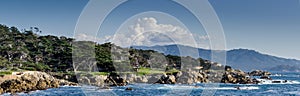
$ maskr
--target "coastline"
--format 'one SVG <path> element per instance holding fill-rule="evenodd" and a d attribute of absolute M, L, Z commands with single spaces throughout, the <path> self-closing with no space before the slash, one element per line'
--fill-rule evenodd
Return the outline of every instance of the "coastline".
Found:
<path fill-rule="evenodd" d="M 110 89 L 111 86 L 125 86 L 128 84 L 142 83 L 153 84 L 186 84 L 207 83 L 211 83 L 220 82 L 226 84 L 253 84 L 258 83 L 251 78 L 248 78 L 249 75 L 266 75 L 267 72 L 270 76 L 269 72 L 257 71 L 257 70 L 250 73 L 246 73 L 242 71 L 230 69 L 225 72 L 225 74 L 219 73 L 213 74 L 215 75 L 222 76 L 222 80 L 221 81 L 215 80 L 217 81 L 212 81 L 212 79 L 208 79 L 209 73 L 213 72 L 206 72 L 208 73 L 203 72 L 189 71 L 181 71 L 175 74 L 165 74 L 149 76 L 143 76 L 132 74 L 125 74 L 117 75 L 119 74 L 99 75 L 90 75 L 92 74 L 82 76 L 77 74 L 78 83 L 71 82 L 63 79 L 57 79 L 57 77 L 44 72 L 34 71 L 14 72 L 10 75 L 5 75 L 0 78 L 0 94 L 9 93 L 13 94 L 22 92 L 27 93 L 32 91 L 41 90 L 45 90 L 51 88 L 57 88 L 63 86 L 80 86 L 79 84 L 85 85 L 89 85 L 99 87 L 99 89 Z M 233 77 L 230 75 L 235 75 L 238 77 Z M 71 80 L 74 81 L 76 80 Z"/>
<path fill-rule="evenodd" d="M 7 93 L 15 94 L 16 93 L 25 92 L 25 93 L 37 90 L 43 90 L 51 88 L 57 88 L 61 86 L 67 85 L 72 86 L 79 86 L 77 85 L 79 84 L 60 79 L 58 79 L 44 72 L 34 71 L 26 71 L 24 72 L 12 72 L 12 74 L 10 75 L 5 75 L 2 77 L 0 77 L 1 80 L 0 85 L 0 94 Z"/>

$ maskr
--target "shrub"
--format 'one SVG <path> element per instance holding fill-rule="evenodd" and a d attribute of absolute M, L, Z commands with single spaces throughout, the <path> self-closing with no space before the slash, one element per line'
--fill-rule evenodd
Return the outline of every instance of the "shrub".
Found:
<path fill-rule="evenodd" d="M 0 75 L 11 75 L 12 73 L 12 71 L 0 71 Z"/>
<path fill-rule="evenodd" d="M 33 67 L 22 67 L 21 69 L 27 70 L 30 71 L 35 71 L 37 70 Z"/>

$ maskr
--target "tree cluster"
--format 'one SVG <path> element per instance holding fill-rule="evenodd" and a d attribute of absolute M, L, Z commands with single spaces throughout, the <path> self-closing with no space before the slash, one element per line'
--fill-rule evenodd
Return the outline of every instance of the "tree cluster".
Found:
<path fill-rule="evenodd" d="M 15 70 L 30 70 L 54 72 L 66 72 L 75 70 L 76 71 L 99 71 L 110 72 L 118 70 L 124 70 L 125 71 L 130 69 L 147 68 L 155 69 L 163 71 L 172 70 L 179 70 L 185 68 L 192 68 L 202 66 L 202 68 L 206 70 L 210 68 L 212 64 L 208 61 L 200 58 L 196 59 L 189 57 L 184 57 L 169 55 L 165 55 L 152 50 L 144 50 L 129 48 L 122 48 L 118 46 L 111 43 L 98 44 L 98 43 L 90 41 L 76 41 L 72 38 L 68 38 L 63 36 L 59 37 L 50 35 L 42 36 L 36 35 L 41 31 L 35 27 L 28 30 L 19 31 L 16 27 L 8 27 L 4 25 L 0 25 L 0 69 Z"/>

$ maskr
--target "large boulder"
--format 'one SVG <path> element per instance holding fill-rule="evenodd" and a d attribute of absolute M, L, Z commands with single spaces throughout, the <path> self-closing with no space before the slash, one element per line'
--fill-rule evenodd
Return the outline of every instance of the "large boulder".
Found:
<path fill-rule="evenodd" d="M 91 83 L 90 80 L 91 82 L 90 78 L 89 78 L 85 76 L 80 76 L 78 80 L 79 83 L 86 85 L 91 85 Z"/>
<path fill-rule="evenodd" d="M 136 83 L 147 83 L 148 81 L 147 76 L 137 76 L 136 79 Z"/>
<path fill-rule="evenodd" d="M 1 87 L 3 92 L 17 93 L 18 92 L 25 92 L 37 90 L 43 90 L 49 88 L 55 88 L 59 87 L 59 80 L 46 73 L 33 71 L 27 71 L 29 72 L 24 72 L 21 74 L 15 79 L 7 80 L 0 84 Z"/>
<path fill-rule="evenodd" d="M 176 82 L 176 77 L 173 75 L 169 75 L 167 83 L 170 84 L 175 84 Z"/>
<path fill-rule="evenodd" d="M 94 85 L 102 87 L 106 86 L 105 85 L 105 83 L 104 83 L 107 78 L 107 76 L 101 75 L 97 76 L 96 75 L 95 80 L 97 82 L 93 82 L 94 84 Z"/>
<path fill-rule="evenodd" d="M 105 79 L 105 83 L 106 83 L 112 86 L 123 86 L 127 85 L 127 81 L 124 79 L 120 77 L 121 76 L 116 73 L 110 73 L 112 74 L 108 75 L 106 81 Z"/>
<path fill-rule="evenodd" d="M 176 76 L 176 82 L 180 84 L 186 84 L 201 83 L 199 82 L 203 83 L 208 82 L 207 77 L 208 76 L 204 73 L 195 71 L 180 71 L 182 72 L 178 72 Z"/>
<path fill-rule="evenodd" d="M 151 84 L 156 83 L 159 79 L 160 81 L 161 75 L 162 74 L 154 74 L 150 76 L 148 76 L 148 83 Z"/>
<path fill-rule="evenodd" d="M 163 84 L 175 84 L 176 83 L 176 79 L 174 75 L 169 75 L 163 74 L 160 78 L 156 83 Z"/>
<path fill-rule="evenodd" d="M 124 74 L 121 78 L 127 79 L 126 80 L 131 83 L 135 82 L 137 77 L 136 74 L 126 74 L 126 77 Z"/>
<path fill-rule="evenodd" d="M 62 85 L 73 86 L 78 86 L 78 83 L 71 82 L 66 80 L 61 80 L 58 82 L 52 82 L 56 84 L 53 85 L 57 85 L 58 84 L 64 86 Z"/>
<path fill-rule="evenodd" d="M 3 94 L 4 93 L 2 88 L 0 86 L 0 94 Z"/>

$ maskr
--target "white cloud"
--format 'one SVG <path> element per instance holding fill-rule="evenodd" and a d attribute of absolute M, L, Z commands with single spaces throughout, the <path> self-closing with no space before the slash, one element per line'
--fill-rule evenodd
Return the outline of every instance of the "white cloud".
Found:
<path fill-rule="evenodd" d="M 136 46 L 148 46 L 161 45 L 178 44 L 196 47 L 203 47 L 207 48 L 208 47 L 207 43 L 203 43 L 209 39 L 208 36 L 201 36 L 194 33 L 192 33 L 185 29 L 181 27 L 169 24 L 159 24 L 157 20 L 155 18 L 151 17 L 146 17 L 144 18 L 139 18 L 134 25 L 132 25 L 126 29 L 129 29 L 127 30 L 120 30 L 123 32 L 118 32 L 113 36 L 108 36 L 104 39 L 110 39 L 108 40 L 118 45 L 123 47 Z M 107 40 L 97 40 L 101 42 L 102 42 L 104 41 L 105 42 Z"/>
<path fill-rule="evenodd" d="M 102 43 L 107 42 L 111 42 L 112 36 L 106 36 L 102 38 L 97 38 L 99 37 L 89 35 L 82 33 L 77 35 L 75 36 L 77 37 L 75 37 L 77 41 L 92 41 Z"/>

